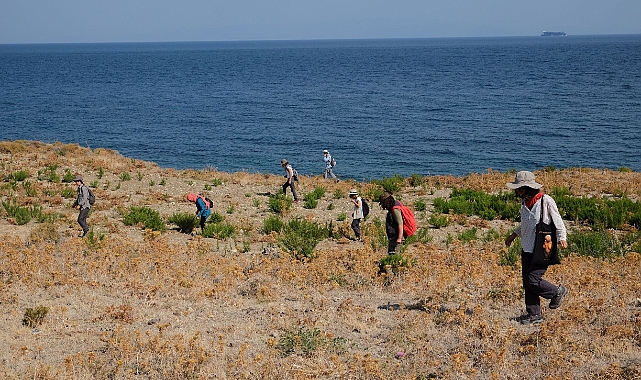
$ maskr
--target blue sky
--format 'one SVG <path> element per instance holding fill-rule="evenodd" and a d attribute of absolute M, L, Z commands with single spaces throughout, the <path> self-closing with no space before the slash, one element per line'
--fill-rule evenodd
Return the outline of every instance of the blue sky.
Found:
<path fill-rule="evenodd" d="M 516 36 L 539 35 L 543 30 L 562 31 L 575 35 L 606 34 L 641 34 L 641 0 L 360 0 L 226 0 L 0 0 L 0 43 L 99 42 L 267 40 L 393 38 Z"/>

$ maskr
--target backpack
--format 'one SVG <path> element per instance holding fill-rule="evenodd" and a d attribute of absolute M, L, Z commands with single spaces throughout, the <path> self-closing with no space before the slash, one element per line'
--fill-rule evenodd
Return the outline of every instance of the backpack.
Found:
<path fill-rule="evenodd" d="M 336 161 L 332 155 L 330 163 L 331 167 L 334 167 L 336 165 Z"/>
<path fill-rule="evenodd" d="M 87 188 L 88 192 L 88 196 L 87 198 L 90 205 L 94 205 L 95 203 L 96 198 L 94 194 L 93 193 L 90 188 L 85 186 Z"/>
<path fill-rule="evenodd" d="M 370 211 L 370 209 L 368 203 L 365 201 L 366 200 L 361 198 L 362 208 L 363 214 L 363 218 L 367 217 Z"/>
<path fill-rule="evenodd" d="M 297 171 L 295 170 L 297 169 L 292 168 L 292 176 L 294 180 L 294 181 L 298 181 L 299 179 L 299 175 Z"/>
<path fill-rule="evenodd" d="M 403 231 L 405 236 L 408 237 L 412 236 L 416 232 L 417 228 L 415 218 L 413 213 L 408 207 L 404 205 L 399 201 L 396 202 L 399 203 L 392 208 L 395 209 L 400 209 L 402 215 L 403 221 Z"/>
<path fill-rule="evenodd" d="M 204 201 L 205 199 L 206 203 L 210 203 L 208 205 L 206 204 L 207 209 L 211 209 L 212 208 L 214 203 L 213 202 L 212 200 L 206 197 L 204 197 Z"/>

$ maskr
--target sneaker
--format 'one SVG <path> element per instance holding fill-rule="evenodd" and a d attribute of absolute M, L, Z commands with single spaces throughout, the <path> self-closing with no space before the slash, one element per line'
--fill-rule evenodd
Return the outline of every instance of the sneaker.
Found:
<path fill-rule="evenodd" d="M 536 315 L 530 315 L 524 316 L 520 319 L 520 323 L 524 325 L 534 325 L 539 324 L 544 321 L 543 315 L 540 314 Z"/>
<path fill-rule="evenodd" d="M 297 203 L 299 203 L 299 201 L 300 200 L 296 199 L 292 202 Z"/>
<path fill-rule="evenodd" d="M 567 294 L 568 290 L 565 286 L 561 285 L 558 289 L 557 293 L 550 301 L 549 308 L 552 309 L 556 309 L 560 307 L 562 303 L 564 298 Z"/>

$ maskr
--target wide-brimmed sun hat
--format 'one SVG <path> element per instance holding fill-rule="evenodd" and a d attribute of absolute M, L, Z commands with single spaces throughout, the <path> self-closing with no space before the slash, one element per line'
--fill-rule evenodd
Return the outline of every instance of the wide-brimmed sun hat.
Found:
<path fill-rule="evenodd" d="M 285 165 L 289 163 L 288 162 L 286 159 L 282 159 L 281 161 L 281 165 Z"/>
<path fill-rule="evenodd" d="M 78 175 L 76 175 L 73 181 L 74 182 L 83 182 L 83 180 L 82 176 Z"/>
<path fill-rule="evenodd" d="M 349 196 L 356 195 L 358 195 L 358 191 L 355 189 L 351 189 L 349 193 Z"/>
<path fill-rule="evenodd" d="M 505 185 L 509 188 L 513 189 L 517 189 L 521 187 L 528 187 L 534 189 L 539 189 L 543 186 L 535 181 L 535 176 L 532 172 L 526 171 L 520 171 L 516 174 L 514 182 L 508 183 Z"/>
<path fill-rule="evenodd" d="M 380 195 L 379 200 L 379 202 L 383 202 L 386 199 L 392 196 L 392 194 L 388 192 L 384 192 Z"/>

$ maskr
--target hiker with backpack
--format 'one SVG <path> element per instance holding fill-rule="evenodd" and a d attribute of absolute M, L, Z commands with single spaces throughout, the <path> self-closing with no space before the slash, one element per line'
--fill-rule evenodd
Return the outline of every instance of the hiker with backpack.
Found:
<path fill-rule="evenodd" d="M 298 203 L 299 201 L 295 188 L 295 183 L 298 179 L 298 174 L 292 166 L 284 157 L 281 161 L 281 165 L 286 172 L 286 176 L 287 180 L 282 187 L 284 195 L 288 187 L 290 187 L 294 198 L 294 202 Z"/>
<path fill-rule="evenodd" d="M 379 203 L 382 208 L 388 211 L 386 218 L 386 234 L 388 238 L 388 254 L 394 254 L 398 245 L 403 243 L 404 239 L 413 235 L 416 230 L 416 224 L 414 216 L 411 210 L 397 200 L 388 192 L 384 192 L 379 199 Z"/>
<path fill-rule="evenodd" d="M 204 231 L 205 225 L 206 220 L 207 220 L 211 213 L 211 207 L 213 206 L 213 202 L 202 196 L 197 195 L 193 193 L 188 193 L 186 196 L 187 200 L 191 202 L 196 204 L 197 209 L 196 214 L 197 217 L 200 218 L 200 222 L 201 232 Z"/>
<path fill-rule="evenodd" d="M 365 201 L 358 195 L 358 191 L 355 189 L 350 189 L 349 196 L 350 200 L 354 205 L 354 207 L 352 215 L 353 219 L 351 225 L 351 227 L 355 234 L 356 240 L 361 241 L 360 220 L 366 217 L 369 212 L 369 207 Z"/>
<path fill-rule="evenodd" d="M 92 204 L 91 199 L 95 199 L 93 195 L 89 189 L 84 184 L 82 176 L 78 175 L 74 178 L 74 182 L 77 187 L 77 198 L 72 206 L 80 211 L 77 220 L 78 224 L 81 226 L 83 233 L 78 237 L 85 237 L 89 230 L 89 227 L 87 223 L 87 218 L 89 214 Z"/>
<path fill-rule="evenodd" d="M 338 178 L 334 175 L 333 170 L 334 165 L 335 167 L 336 162 L 330 154 L 328 150 L 323 150 L 325 169 L 323 173 L 324 179 L 326 179 L 330 176 L 335 179 Z"/>

